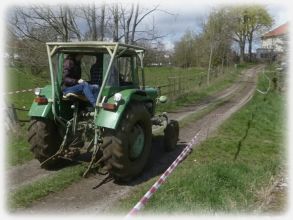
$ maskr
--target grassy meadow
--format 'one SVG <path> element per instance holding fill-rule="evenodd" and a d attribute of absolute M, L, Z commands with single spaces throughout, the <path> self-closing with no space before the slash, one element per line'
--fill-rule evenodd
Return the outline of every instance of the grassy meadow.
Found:
<path fill-rule="evenodd" d="M 256 92 L 252 100 L 243 108 L 236 113 L 219 128 L 216 134 L 205 141 L 191 153 L 187 159 L 180 165 L 152 198 L 141 213 L 148 214 L 189 214 L 238 213 L 244 213 L 261 212 L 267 209 L 265 206 L 273 184 L 286 169 L 286 147 L 284 143 L 286 127 L 284 126 L 285 118 L 285 96 L 277 91 L 270 91 L 266 96 Z M 157 177 L 148 181 L 140 186 L 124 199 L 120 201 L 119 206 L 117 210 L 125 213 L 131 209 L 157 179 Z M 265 90 L 268 82 L 261 76 L 258 88 Z M 282 208 L 285 204 L 277 204 Z"/>

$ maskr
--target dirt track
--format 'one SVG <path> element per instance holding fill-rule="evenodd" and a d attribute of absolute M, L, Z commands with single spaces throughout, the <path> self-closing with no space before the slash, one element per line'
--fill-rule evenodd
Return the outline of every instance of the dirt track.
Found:
<path fill-rule="evenodd" d="M 258 66 L 244 72 L 240 80 L 229 88 L 217 94 L 195 104 L 187 106 L 177 111 L 169 113 L 170 118 L 180 120 L 187 117 L 196 112 L 207 107 L 211 103 L 221 100 L 225 100 L 222 105 L 195 122 L 189 124 L 180 129 L 180 140 L 175 151 L 168 153 L 163 152 L 162 139 L 158 135 L 153 141 L 153 151 L 151 159 L 151 166 L 139 177 L 127 185 L 120 185 L 112 181 L 105 184 L 96 189 L 91 189 L 106 177 L 97 175 L 80 181 L 70 186 L 61 192 L 53 193 L 41 200 L 33 203 L 29 208 L 18 210 L 17 213 L 34 214 L 49 214 L 66 213 L 93 214 L 110 213 L 113 206 L 117 200 L 125 196 L 135 187 L 151 178 L 159 175 L 169 166 L 178 155 L 189 140 L 199 131 L 201 133 L 198 143 L 202 141 L 206 138 L 225 120 L 249 101 L 255 90 L 257 77 L 257 73 L 261 71 L 264 66 Z M 55 172 L 46 171 L 39 168 L 39 164 L 35 161 L 31 161 L 25 165 L 8 170 L 9 185 L 8 190 L 13 190 L 18 187 L 49 175 Z"/>

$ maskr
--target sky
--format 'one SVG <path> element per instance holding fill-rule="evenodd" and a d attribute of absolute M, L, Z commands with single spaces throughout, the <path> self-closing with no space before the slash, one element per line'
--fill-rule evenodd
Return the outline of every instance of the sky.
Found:
<path fill-rule="evenodd" d="M 148 20 L 145 21 L 145 24 L 153 22 L 152 21 L 154 18 L 157 25 L 156 28 L 160 33 L 162 35 L 168 35 L 162 40 L 165 44 L 167 49 L 172 49 L 176 41 L 180 40 L 184 33 L 188 30 L 199 32 L 201 31 L 201 27 L 202 21 L 206 19 L 210 11 L 224 4 L 233 5 L 232 1 L 217 1 L 217 3 L 214 1 L 194 1 L 182 0 L 178 1 L 171 1 L 171 3 L 167 1 L 153 1 L 144 5 L 144 7 L 151 8 L 159 3 L 159 8 L 164 11 L 159 11 L 148 17 Z M 273 17 L 274 21 L 272 28 L 278 27 L 280 25 L 288 21 L 289 17 L 288 16 L 289 11 L 286 2 L 278 1 L 280 2 L 272 1 L 260 1 L 256 0 L 255 2 L 262 4 L 266 7 L 270 15 Z M 259 42 L 255 42 L 257 43 L 256 48 L 261 43 Z M 173 15 L 167 14 L 169 13 Z"/>
<path fill-rule="evenodd" d="M 259 3 L 265 5 L 269 12 L 271 14 L 275 21 L 274 27 L 278 26 L 284 23 L 288 20 L 288 5 L 286 1 L 258 0 L 251 1 L 249 0 L 244 1 L 236 0 L 184 0 L 140 0 L 141 8 L 146 11 L 155 7 L 155 6 L 159 6 L 157 11 L 146 17 L 139 27 L 141 29 L 150 28 L 155 21 L 156 26 L 156 30 L 159 34 L 165 36 L 162 40 L 167 49 L 172 49 L 175 42 L 179 40 L 188 29 L 195 32 L 200 32 L 202 23 L 207 17 L 210 11 L 217 7 L 225 4 L 230 5 L 234 4 L 253 3 Z M 47 4 L 67 3 L 68 2 L 72 5 L 77 3 L 80 4 L 80 1 L 72 0 L 50 0 L 52 1 L 28 0 L 25 5 L 29 6 L 33 3 L 43 2 Z M 105 0 L 106 3 L 119 2 L 125 5 L 129 5 L 136 1 L 132 0 Z M 17 5 L 24 4 L 21 1 L 14 0 L 15 4 Z M 81 3 L 88 3 L 93 1 L 85 0 Z"/>

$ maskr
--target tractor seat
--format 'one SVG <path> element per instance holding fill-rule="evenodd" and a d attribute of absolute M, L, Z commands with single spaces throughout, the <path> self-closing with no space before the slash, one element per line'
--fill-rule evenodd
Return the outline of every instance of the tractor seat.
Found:
<path fill-rule="evenodd" d="M 63 100 L 70 100 L 79 99 L 79 100 L 87 102 L 88 101 L 86 97 L 83 95 L 81 95 L 73 93 L 68 93 L 64 95 L 63 96 Z"/>

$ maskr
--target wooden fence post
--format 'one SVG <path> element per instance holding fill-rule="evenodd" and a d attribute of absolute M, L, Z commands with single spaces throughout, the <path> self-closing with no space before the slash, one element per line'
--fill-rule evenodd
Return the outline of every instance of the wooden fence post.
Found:
<path fill-rule="evenodd" d="M 5 112 L 5 121 L 4 119 L 5 128 L 6 132 L 10 132 L 17 133 L 19 125 L 18 124 L 18 120 L 15 108 L 13 104 L 9 107 L 10 106 L 6 105 Z"/>

